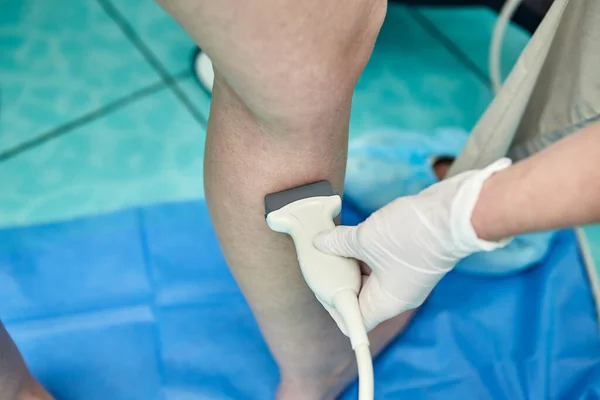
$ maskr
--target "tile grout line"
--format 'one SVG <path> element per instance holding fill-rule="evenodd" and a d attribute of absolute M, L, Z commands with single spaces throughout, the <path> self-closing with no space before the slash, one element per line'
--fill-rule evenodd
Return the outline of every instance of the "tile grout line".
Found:
<path fill-rule="evenodd" d="M 477 77 L 487 88 L 491 89 L 491 84 L 488 75 L 474 63 L 462 49 L 447 36 L 433 23 L 416 8 L 411 6 L 406 8 L 408 8 L 408 12 L 419 25 L 442 44 L 453 56 L 473 73 L 474 73 Z"/>
<path fill-rule="evenodd" d="M 135 31 L 131 25 L 127 20 L 113 4 L 110 0 L 96 0 L 107 14 L 119 27 L 125 36 L 137 49 L 145 59 L 160 77 L 163 81 L 167 85 L 196 121 L 204 127 L 207 127 L 207 119 L 199 111 L 181 88 L 174 84 L 175 80 L 160 61 Z"/>
<path fill-rule="evenodd" d="M 49 141 L 64 135 L 77 128 L 94 121 L 105 115 L 129 104 L 141 98 L 154 93 L 166 87 L 163 81 L 159 81 L 149 85 L 130 94 L 105 105 L 95 110 L 91 111 L 37 136 L 0 153 L 0 163 L 8 160 L 26 151 L 36 147 Z"/>
<path fill-rule="evenodd" d="M 170 75 L 149 49 L 141 40 L 126 21 L 108 0 L 97 0 L 111 18 L 115 21 L 126 36 L 142 54 L 160 76 L 161 81 L 150 85 L 72 120 L 0 153 L 0 163 L 8 160 L 22 153 L 68 133 L 76 128 L 80 127 L 131 103 L 145 96 L 152 94 L 165 87 L 170 88 L 196 120 L 205 127 L 208 121 L 194 106 L 189 98 L 177 85 L 180 80 L 191 76 L 191 72 L 186 69 L 174 75 Z M 429 20 L 413 7 L 407 7 L 410 14 L 417 23 L 430 34 L 440 41 L 444 47 L 476 75 L 484 83 L 486 87 L 490 87 L 489 79 L 485 73 L 475 65 L 461 49 Z"/>

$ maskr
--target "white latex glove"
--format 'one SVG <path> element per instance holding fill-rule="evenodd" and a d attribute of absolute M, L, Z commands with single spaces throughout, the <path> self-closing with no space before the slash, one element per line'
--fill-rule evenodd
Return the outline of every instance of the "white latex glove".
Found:
<path fill-rule="evenodd" d="M 478 238 L 471 223 L 471 216 L 484 181 L 494 173 L 511 165 L 511 161 L 504 157 L 482 170 L 468 171 L 432 186 L 417 195 L 398 198 L 371 215 L 367 220 L 355 227 L 339 226 L 330 232 L 317 235 L 314 245 L 323 252 L 357 259 L 366 263 L 373 270 L 364 283 L 358 297 L 365 325 L 369 331 L 380 323 L 403 312 L 421 305 L 441 278 L 461 259 L 475 252 L 494 250 L 507 244 L 509 240 L 498 242 L 488 242 Z M 334 310 L 329 310 L 341 329 L 346 330 Z"/>

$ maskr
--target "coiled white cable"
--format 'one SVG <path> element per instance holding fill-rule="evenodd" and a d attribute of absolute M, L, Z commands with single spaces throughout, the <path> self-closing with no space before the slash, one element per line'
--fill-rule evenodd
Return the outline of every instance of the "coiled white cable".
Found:
<path fill-rule="evenodd" d="M 523 0 L 506 0 L 500 11 L 499 15 L 494 27 L 491 40 L 488 62 L 488 66 L 492 87 L 495 94 L 499 91 L 502 85 L 501 62 L 501 54 L 503 38 L 508 25 L 517 9 Z"/>

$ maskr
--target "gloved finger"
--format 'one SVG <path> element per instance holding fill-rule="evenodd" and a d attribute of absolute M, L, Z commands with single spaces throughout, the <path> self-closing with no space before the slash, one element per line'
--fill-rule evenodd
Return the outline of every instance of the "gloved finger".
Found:
<path fill-rule="evenodd" d="M 383 321 L 394 317 L 405 311 L 414 307 L 407 303 L 402 301 L 381 286 L 381 282 L 377 275 L 371 274 L 366 280 L 363 285 L 359 295 L 359 304 L 364 324 L 367 330 L 370 331 Z"/>
<path fill-rule="evenodd" d="M 345 226 L 339 226 L 329 232 L 324 232 L 317 235 L 314 240 L 314 246 L 322 252 L 350 258 L 358 258 L 359 250 L 359 244 L 357 238 L 357 227 Z"/>
<path fill-rule="evenodd" d="M 336 323 L 343 334 L 349 337 L 348 331 L 346 326 L 341 316 L 335 308 L 331 307 L 325 303 L 318 297 L 316 297 L 317 299 L 321 304 L 328 312 L 332 318 Z"/>

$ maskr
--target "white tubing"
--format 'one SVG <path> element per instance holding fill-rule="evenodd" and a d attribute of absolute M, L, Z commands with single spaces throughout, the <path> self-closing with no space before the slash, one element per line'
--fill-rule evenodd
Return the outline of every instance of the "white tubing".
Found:
<path fill-rule="evenodd" d="M 506 29 L 522 0 L 506 0 L 500 12 L 493 31 L 491 40 L 488 63 L 488 67 L 492 86 L 495 94 L 499 91 L 502 85 L 501 62 L 501 58 L 502 42 Z"/>
<path fill-rule="evenodd" d="M 334 307 L 342 318 L 346 327 L 351 343 L 356 355 L 357 361 L 359 381 L 358 400 L 374 400 L 374 376 L 372 360 L 367 333 L 363 322 L 356 293 L 349 290 L 344 290 L 334 296 Z"/>
<path fill-rule="evenodd" d="M 343 320 L 353 349 L 360 345 L 364 344 L 369 345 L 369 341 L 360 310 L 356 292 L 349 290 L 343 290 L 334 295 L 333 300 L 333 306 L 337 311 Z"/>
<path fill-rule="evenodd" d="M 374 376 L 372 359 L 369 347 L 367 344 L 362 344 L 355 347 L 355 352 L 357 360 L 359 381 L 358 400 L 374 400 Z"/>

